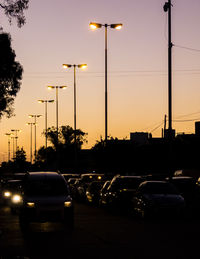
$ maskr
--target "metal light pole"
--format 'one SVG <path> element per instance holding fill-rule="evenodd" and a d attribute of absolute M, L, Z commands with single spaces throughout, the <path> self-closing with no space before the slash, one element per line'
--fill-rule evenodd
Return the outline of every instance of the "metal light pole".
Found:
<path fill-rule="evenodd" d="M 35 157 L 35 161 L 36 159 L 36 149 L 37 151 L 36 146 L 36 130 L 37 122 L 37 118 L 41 117 L 43 115 L 35 115 L 31 114 L 30 116 L 29 114 L 29 118 L 34 118 L 35 134 L 35 153 L 34 151 Z"/>
<path fill-rule="evenodd" d="M 10 141 L 12 134 L 13 133 L 5 133 L 6 136 L 8 136 L 8 163 L 10 160 Z"/>
<path fill-rule="evenodd" d="M 14 161 L 15 153 L 15 146 L 14 148 L 15 137 L 11 137 L 11 138 L 13 142 L 12 145 L 13 143 L 13 159 Z"/>
<path fill-rule="evenodd" d="M 56 89 L 56 125 L 57 139 L 57 146 L 58 144 L 58 89 L 66 89 L 67 86 L 47 86 L 49 90 L 50 89 Z"/>
<path fill-rule="evenodd" d="M 12 132 L 15 132 L 15 138 L 14 136 L 15 140 L 15 144 L 16 146 L 15 150 L 15 155 L 18 150 L 17 139 L 18 141 L 18 132 L 21 132 L 21 130 L 17 129 L 11 129 Z M 13 144 L 13 150 L 14 150 L 14 142 Z M 13 157 L 14 159 L 14 154 Z M 13 139 L 13 141 L 14 141 L 14 140 Z M 14 152 L 14 151 L 13 151 L 13 152 Z"/>
<path fill-rule="evenodd" d="M 27 125 L 30 125 L 30 161 L 32 165 L 32 126 L 36 124 L 34 123 L 27 123 Z"/>
<path fill-rule="evenodd" d="M 75 145 L 76 147 L 76 129 L 77 131 L 76 122 L 77 113 L 76 110 L 76 67 L 84 69 L 85 68 L 87 68 L 87 64 L 63 64 L 64 69 L 65 68 L 68 68 L 73 67 L 74 69 L 74 129 Z"/>
<path fill-rule="evenodd" d="M 173 44 L 171 40 L 171 9 L 172 3 L 171 5 L 171 0 L 168 0 L 168 2 L 165 2 L 165 4 L 163 8 L 165 12 L 168 12 L 168 118 L 169 122 L 168 123 L 169 136 L 171 139 L 172 135 L 172 50 Z"/>
<path fill-rule="evenodd" d="M 45 146 L 47 149 L 47 103 L 52 103 L 55 101 L 53 100 L 38 100 L 39 103 L 44 103 L 45 105 Z"/>
<path fill-rule="evenodd" d="M 105 142 L 107 142 L 108 134 L 108 95 L 107 78 L 107 28 L 109 27 L 113 29 L 117 29 L 117 30 L 121 29 L 122 25 L 121 23 L 115 24 L 103 24 L 91 22 L 90 24 L 90 28 L 93 29 L 101 28 L 102 26 L 105 27 Z"/>

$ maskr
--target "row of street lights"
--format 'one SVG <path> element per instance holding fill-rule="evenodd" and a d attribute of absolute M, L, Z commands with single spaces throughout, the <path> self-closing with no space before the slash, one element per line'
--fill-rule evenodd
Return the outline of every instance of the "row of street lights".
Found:
<path fill-rule="evenodd" d="M 116 29 L 118 30 L 122 28 L 122 24 L 121 23 L 113 24 L 103 24 L 91 22 L 89 25 L 92 30 L 97 29 L 99 29 L 103 27 L 105 28 L 105 141 L 107 141 L 108 135 L 108 97 L 107 70 L 107 30 L 109 26 L 112 29 Z M 74 131 L 75 149 L 76 147 L 77 138 L 76 134 L 77 126 L 76 119 L 77 121 L 76 102 L 76 68 L 78 68 L 83 69 L 87 67 L 87 64 L 63 64 L 63 68 L 69 68 L 73 67 L 74 75 Z M 35 158 L 36 156 L 36 132 L 37 118 L 41 117 L 41 115 L 30 114 L 29 117 L 34 118 L 34 122 L 26 124 L 31 126 L 31 137 L 30 158 L 32 164 L 32 126 L 35 126 Z M 56 121 L 57 141 L 57 145 L 58 143 L 58 89 L 64 89 L 67 87 L 65 86 L 48 86 L 48 89 L 56 89 Z M 45 146 L 47 149 L 47 103 L 52 103 L 55 101 L 53 100 L 41 99 L 37 101 L 40 103 L 45 103 L 45 131 L 46 135 L 45 142 Z M 16 134 L 15 139 L 16 137 L 16 143 L 17 141 L 17 134 L 18 130 L 13 130 Z M 10 151 L 8 153 L 8 158 L 10 161 Z M 17 149 L 17 143 L 16 144 L 16 151 Z M 10 135 L 7 132 L 6 135 Z M 10 150 L 10 146 L 9 146 L 9 150 Z M 9 144 L 10 145 L 10 141 Z"/>

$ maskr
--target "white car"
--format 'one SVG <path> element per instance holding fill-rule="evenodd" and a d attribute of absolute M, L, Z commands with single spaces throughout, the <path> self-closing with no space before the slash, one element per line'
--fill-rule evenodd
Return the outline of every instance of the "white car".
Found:
<path fill-rule="evenodd" d="M 19 217 L 20 224 L 22 231 L 27 230 L 30 222 L 46 222 L 59 221 L 64 223 L 64 225 L 71 229 L 73 228 L 74 224 L 74 210 L 73 201 L 70 195 L 68 186 L 66 181 L 62 175 L 55 172 L 31 172 L 26 175 L 24 180 L 22 196 Z"/>

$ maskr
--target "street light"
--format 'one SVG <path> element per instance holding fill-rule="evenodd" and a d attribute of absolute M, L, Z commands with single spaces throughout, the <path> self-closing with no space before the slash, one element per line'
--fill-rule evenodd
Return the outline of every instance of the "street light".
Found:
<path fill-rule="evenodd" d="M 46 132 L 45 137 L 45 146 L 47 149 L 47 103 L 52 103 L 55 101 L 53 100 L 43 100 L 41 99 L 37 101 L 40 103 L 44 103 L 45 105 L 45 134 Z"/>
<path fill-rule="evenodd" d="M 5 133 L 6 136 L 8 136 L 8 163 L 10 160 L 10 142 L 11 136 L 14 134 L 10 133 Z"/>
<path fill-rule="evenodd" d="M 75 147 L 76 145 L 76 67 L 81 68 L 79 69 L 83 69 L 87 68 L 87 64 L 63 64 L 63 68 L 69 68 L 73 67 L 74 69 L 74 129 L 75 135 L 74 133 L 75 141 Z"/>
<path fill-rule="evenodd" d="M 68 87 L 66 86 L 47 86 L 49 90 L 54 89 L 56 89 L 56 123 L 57 137 L 57 146 L 58 144 L 58 89 L 65 89 Z"/>
<path fill-rule="evenodd" d="M 36 128 L 37 122 L 37 118 L 41 117 L 43 115 L 35 115 L 31 114 L 30 116 L 29 114 L 29 118 L 34 118 L 35 132 L 35 153 L 34 151 L 35 155 L 35 161 L 36 159 Z"/>
<path fill-rule="evenodd" d="M 28 123 L 25 125 L 30 125 L 30 130 L 31 128 L 30 135 L 30 161 L 32 165 L 32 126 L 36 124 L 34 123 Z"/>
<path fill-rule="evenodd" d="M 108 129 L 108 107 L 107 103 L 108 103 L 107 84 L 107 28 L 110 27 L 110 28 L 120 30 L 122 27 L 123 26 L 122 23 L 112 24 L 103 24 L 91 22 L 89 25 L 92 30 L 96 29 L 100 29 L 101 27 L 105 27 L 105 141 L 107 141 Z"/>
<path fill-rule="evenodd" d="M 13 145 L 13 154 L 15 153 L 17 152 L 18 148 L 17 144 L 18 136 L 18 132 L 21 132 L 21 130 L 17 129 L 11 129 L 12 132 L 15 132 L 15 138 L 14 136 L 15 140 L 16 148 L 14 153 L 14 142 Z M 14 158 L 14 154 L 13 156 L 13 160 Z M 14 140 L 13 139 L 13 141 L 14 141 Z"/>

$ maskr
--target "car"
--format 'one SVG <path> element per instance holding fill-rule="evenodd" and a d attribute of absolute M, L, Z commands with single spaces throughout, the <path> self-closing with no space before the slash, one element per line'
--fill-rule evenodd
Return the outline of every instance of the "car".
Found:
<path fill-rule="evenodd" d="M 13 214 L 16 210 L 18 206 L 18 204 L 17 200 L 19 199 L 21 192 L 22 184 L 22 180 L 19 180 L 11 179 L 2 183 L 1 188 L 1 203 L 5 205 L 7 205 L 11 207 L 11 211 Z"/>
<path fill-rule="evenodd" d="M 22 231 L 27 231 L 31 222 L 62 222 L 69 230 L 73 229 L 74 225 L 74 206 L 72 198 L 70 195 L 69 189 L 66 181 L 62 175 L 56 172 L 29 172 L 25 177 L 23 185 L 22 199 L 19 215 L 19 220 L 20 226 Z"/>
<path fill-rule="evenodd" d="M 86 189 L 86 201 L 91 204 L 95 205 L 99 205 L 100 191 L 101 190 L 103 185 L 104 185 L 105 181 L 94 181 L 90 183 L 89 183 Z"/>
<path fill-rule="evenodd" d="M 128 209 L 130 201 L 137 188 L 139 185 L 143 180 L 144 179 L 140 176 L 125 176 L 118 175 L 114 176 L 106 190 L 103 194 L 100 199 L 101 204 L 110 209 L 124 210 Z"/>
<path fill-rule="evenodd" d="M 77 196 L 78 200 L 82 202 L 86 202 L 86 190 L 89 184 L 90 183 L 94 181 L 103 181 L 105 179 L 105 175 L 103 174 L 92 173 L 89 173 L 85 174 L 81 174 L 79 181 L 76 187 L 77 189 Z"/>
<path fill-rule="evenodd" d="M 136 192 L 131 201 L 131 209 L 132 215 L 138 215 L 143 218 L 148 218 L 154 216 L 184 216 L 185 208 L 185 202 L 184 198 L 180 193 L 175 187 L 175 186 L 170 183 L 166 181 L 143 181 L 139 186 Z"/>
<path fill-rule="evenodd" d="M 173 184 L 180 193 L 184 198 L 186 204 L 186 208 L 188 212 L 191 212 L 199 206 L 197 203 L 198 186 L 198 181 L 196 182 L 195 178 L 188 176 L 174 176 L 172 177 L 166 178 L 166 180 Z"/>
<path fill-rule="evenodd" d="M 111 180 L 107 180 L 102 187 L 99 193 L 99 206 L 103 206 L 106 204 L 105 200 L 106 202 L 107 190 L 110 184 Z"/>

